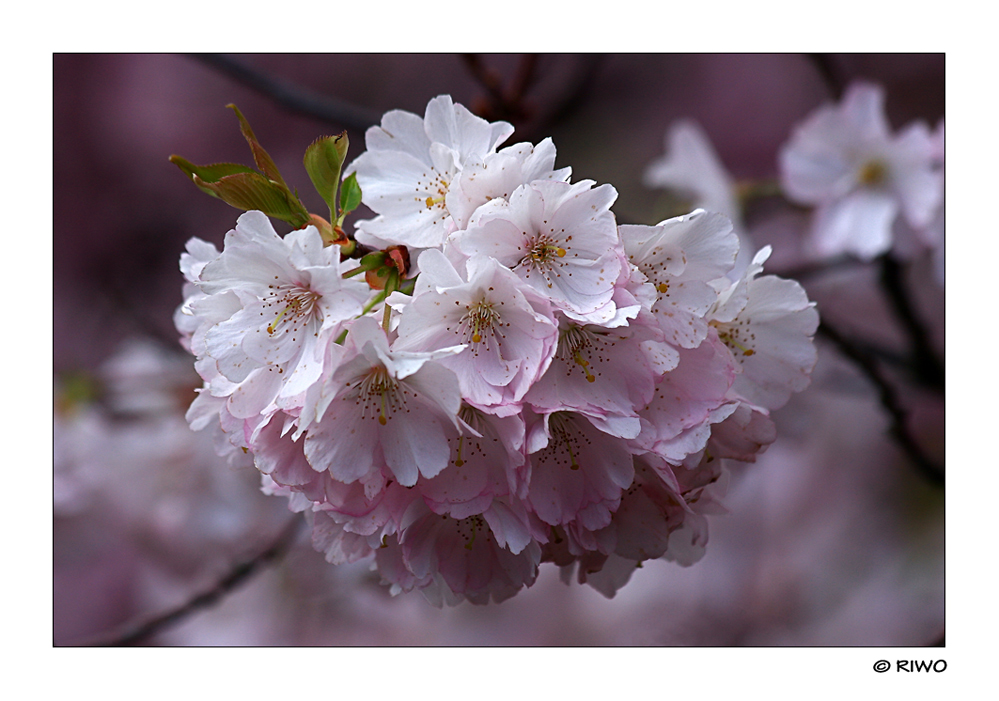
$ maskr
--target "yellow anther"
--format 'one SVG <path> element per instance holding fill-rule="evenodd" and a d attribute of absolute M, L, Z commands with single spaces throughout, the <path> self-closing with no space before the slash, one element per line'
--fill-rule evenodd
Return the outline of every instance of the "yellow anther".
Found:
<path fill-rule="evenodd" d="M 727 333 L 719 333 L 719 337 L 726 345 L 733 346 L 740 350 L 744 356 L 748 357 L 754 355 L 755 351 L 752 349 L 748 348 L 733 338 L 731 334 Z"/>
<path fill-rule="evenodd" d="M 582 358 L 578 349 L 573 356 L 574 360 L 584 371 L 587 381 L 593 383 L 596 378 L 588 369 L 589 362 Z"/>
<path fill-rule="evenodd" d="M 275 331 L 277 326 L 280 322 L 283 317 L 291 307 L 293 305 L 289 304 L 283 309 L 271 323 L 267 328 L 268 334 L 273 334 Z"/>
<path fill-rule="evenodd" d="M 669 284 L 667 283 L 659 283 L 661 284 L 657 285 L 657 290 L 661 293 L 666 293 L 669 289 Z"/>

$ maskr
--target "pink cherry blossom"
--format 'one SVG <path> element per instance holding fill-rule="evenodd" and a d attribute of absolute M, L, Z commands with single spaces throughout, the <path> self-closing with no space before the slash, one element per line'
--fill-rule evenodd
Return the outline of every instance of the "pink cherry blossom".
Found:
<path fill-rule="evenodd" d="M 538 412 L 550 412 L 565 409 L 578 411 L 595 416 L 638 417 L 637 411 L 652 398 L 657 374 L 642 344 L 656 337 L 654 330 L 636 323 L 626 326 L 610 329 L 599 326 L 578 324 L 564 317 L 560 318 L 558 345 L 554 360 L 543 376 L 532 386 L 524 400 Z M 638 425 L 636 420 L 630 436 L 637 435 Z"/>
<path fill-rule="evenodd" d="M 466 349 L 457 355 L 440 359 L 440 363 L 456 372 L 463 397 L 468 402 L 479 407 L 496 407 L 497 413 L 516 413 L 516 406 L 508 411 L 499 407 L 517 403 L 548 366 L 554 353 L 557 334 L 549 302 L 512 272 L 491 258 L 475 256 L 467 262 L 468 281 L 463 280 L 439 251 L 429 250 L 420 257 L 421 263 L 428 264 L 432 257 L 438 261 L 421 274 L 421 287 L 408 305 L 398 327 L 399 337 L 395 347 L 401 350 L 428 351 L 463 343 Z"/>
<path fill-rule="evenodd" d="M 532 511 L 544 522 L 552 526 L 578 520 L 586 529 L 595 530 L 606 525 L 619 503 L 622 491 L 631 485 L 634 473 L 631 454 L 620 438 L 599 430 L 584 414 L 561 411 L 543 415 L 528 413 L 528 447 L 531 470 L 527 501 Z"/>
<path fill-rule="evenodd" d="M 540 559 L 540 546 L 529 538 L 518 547 L 505 547 L 498 543 L 485 515 L 475 515 L 462 519 L 440 516 L 416 504 L 412 520 L 399 539 L 402 559 L 415 581 L 429 582 L 423 588 L 441 588 L 440 592 L 425 592 L 432 601 L 439 596 L 442 600 L 466 599 L 474 603 L 500 602 L 516 594 L 522 587 L 531 585 L 535 580 Z"/>
<path fill-rule="evenodd" d="M 429 353 L 392 351 L 382 330 L 371 317 L 362 317 L 350 326 L 343 362 L 331 376 L 328 393 L 318 395 L 315 424 L 298 428 L 306 431 L 305 454 L 314 469 L 329 472 L 334 479 L 346 483 L 360 480 L 366 483 L 379 478 L 383 466 L 404 486 L 414 486 L 419 475 L 432 478 L 447 466 L 450 453 L 444 426 L 450 423 L 457 428 L 457 414 L 460 404 L 458 382 L 453 372 L 431 361 L 462 351 L 463 345 Z"/>
<path fill-rule="evenodd" d="M 376 292 L 379 254 L 341 261 L 339 246 L 326 246 L 313 225 L 279 237 L 262 212 L 247 212 L 227 235 L 223 250 L 193 238 L 181 258 L 185 298 L 174 319 L 204 383 L 186 416 L 192 429 L 212 429 L 218 451 L 235 461 L 251 455 L 265 493 L 282 497 L 310 523 L 313 546 L 332 564 L 369 562 L 394 594 L 418 590 L 434 605 L 502 601 L 534 583 L 543 561 L 612 597 L 644 560 L 659 557 L 690 565 L 704 553 L 708 514 L 715 512 L 726 460 L 752 461 L 775 437 L 769 413 L 806 385 L 815 359 L 817 314 L 798 284 L 761 274 L 768 247 L 739 273 L 740 240 L 726 214 L 699 209 L 652 226 L 618 225 L 612 209 L 617 190 L 588 180 L 569 183 L 570 168 L 556 169 L 553 141 L 497 148 L 513 131 L 505 122 L 488 123 L 443 95 L 429 102 L 424 117 L 393 110 L 366 133 L 367 149 L 350 166 L 375 217 L 356 224 L 357 242 L 409 258 L 403 284 Z M 720 171 L 710 173 L 714 195 L 733 194 L 724 169 L 701 152 Z M 655 169 L 665 180 L 684 158 L 687 144 Z"/>
<path fill-rule="evenodd" d="M 464 255 L 489 255 L 510 269 L 567 315 L 583 322 L 601 323 L 613 317 L 615 309 L 611 302 L 621 269 L 620 248 L 614 217 L 609 208 L 618 194 L 610 185 L 593 188 L 593 181 L 583 181 L 571 185 L 563 182 L 537 181 L 514 190 L 509 200 L 494 200 L 479 208 L 470 221 L 468 229 L 455 235 L 455 245 Z"/>

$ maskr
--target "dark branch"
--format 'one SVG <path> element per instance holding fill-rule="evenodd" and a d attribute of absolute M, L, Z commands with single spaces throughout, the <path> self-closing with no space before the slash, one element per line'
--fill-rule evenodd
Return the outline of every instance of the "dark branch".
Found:
<path fill-rule="evenodd" d="M 810 62 L 816 69 L 820 75 L 824 83 L 831 93 L 834 100 L 839 100 L 842 96 L 844 92 L 846 82 L 839 67 L 833 60 L 829 54 L 821 53 L 810 53 L 805 55 Z"/>
<path fill-rule="evenodd" d="M 463 61 L 477 82 L 489 93 L 493 106 L 505 106 L 506 101 L 503 92 L 501 77 L 497 72 L 488 68 L 478 54 L 462 54 Z"/>
<path fill-rule="evenodd" d="M 292 545 L 304 520 L 300 515 L 295 515 L 267 548 L 252 558 L 236 563 L 226 575 L 207 591 L 197 595 L 176 609 L 156 616 L 146 620 L 127 624 L 120 629 L 80 645 L 93 646 L 124 646 L 135 645 L 188 617 L 192 614 L 213 604 L 257 573 L 267 565 L 280 559 Z"/>
<path fill-rule="evenodd" d="M 463 62 L 477 82 L 486 90 L 489 98 L 477 100 L 474 106 L 477 114 L 487 120 L 508 120 L 519 126 L 530 117 L 531 111 L 525 101 L 526 92 L 534 79 L 537 56 L 531 53 L 522 56 L 516 73 L 509 86 L 505 86 L 503 78 L 497 71 L 489 68 L 478 54 L 462 54 Z"/>
<path fill-rule="evenodd" d="M 881 270 L 881 283 L 886 292 L 894 310 L 910 339 L 912 350 L 912 363 L 917 378 L 920 383 L 940 392 L 944 391 L 944 368 L 931 346 L 927 329 L 916 313 L 905 287 L 902 268 L 896 260 L 886 253 L 880 258 Z"/>
<path fill-rule="evenodd" d="M 193 58 L 215 69 L 236 81 L 270 98 L 287 109 L 344 128 L 352 129 L 362 132 L 369 127 L 380 123 L 381 114 L 312 91 L 254 69 L 234 58 L 218 54 L 191 54 Z"/>
<path fill-rule="evenodd" d="M 905 373 L 908 379 L 922 386 L 942 392 L 944 388 L 944 367 L 930 345 L 928 331 L 916 314 L 906 293 L 900 267 L 895 260 L 886 255 L 881 260 L 882 269 L 881 281 L 893 307 L 908 334 L 913 352 L 902 354 L 865 342 L 853 340 L 852 345 L 866 354 L 888 363 L 895 368 Z M 851 256 L 844 255 L 822 261 L 806 263 L 795 267 L 773 271 L 777 276 L 789 279 L 802 280 L 838 270 L 866 264 Z"/>
<path fill-rule="evenodd" d="M 824 320 L 820 325 L 817 333 L 833 343 L 841 353 L 851 360 L 878 389 L 881 403 L 890 415 L 891 419 L 890 432 L 917 469 L 928 481 L 937 486 L 943 486 L 945 480 L 943 468 L 928 458 L 908 430 L 904 412 L 894 388 L 882 375 L 875 360 L 868 354 L 843 337 Z"/>

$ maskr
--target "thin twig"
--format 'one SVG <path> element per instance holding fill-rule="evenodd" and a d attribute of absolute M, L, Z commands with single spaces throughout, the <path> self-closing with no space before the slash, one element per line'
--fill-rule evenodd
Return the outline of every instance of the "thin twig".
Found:
<path fill-rule="evenodd" d="M 518 123 L 530 118 L 530 111 L 525 103 L 525 95 L 534 77 L 537 55 L 527 54 L 522 57 L 515 75 L 510 85 L 506 87 L 500 73 L 486 66 L 479 54 L 462 54 L 463 61 L 473 76 L 488 93 L 489 99 L 477 101 L 477 113 L 484 118 L 490 120 L 500 119 Z"/>
<path fill-rule="evenodd" d="M 902 268 L 897 261 L 887 253 L 880 258 L 882 286 L 885 290 L 895 312 L 909 336 L 913 350 L 912 360 L 918 380 L 923 384 L 940 392 L 944 391 L 944 368 L 931 346 L 927 329 L 916 313 L 905 287 Z"/>
<path fill-rule="evenodd" d="M 486 66 L 478 54 L 462 54 L 462 59 L 474 78 L 484 87 L 491 97 L 494 110 L 497 106 L 504 107 L 506 101 L 503 92 L 500 75 Z"/>
<path fill-rule="evenodd" d="M 831 93 L 834 100 L 839 100 L 842 96 L 845 89 L 845 82 L 840 69 L 835 63 L 829 54 L 821 53 L 809 53 L 805 55 L 810 62 L 818 71 L 824 83 Z"/>
<path fill-rule="evenodd" d="M 144 640 L 181 621 L 194 613 L 211 605 L 235 589 L 269 564 L 278 560 L 290 549 L 304 521 L 300 515 L 295 515 L 266 549 L 249 559 L 236 563 L 225 576 L 209 589 L 199 594 L 175 609 L 142 621 L 127 624 L 118 630 L 100 636 L 92 641 L 79 644 L 79 646 L 126 646 L 140 644 Z"/>
<path fill-rule="evenodd" d="M 215 69 L 236 81 L 272 99 L 286 109 L 342 127 L 363 132 L 369 127 L 380 123 L 381 118 L 380 114 L 358 106 L 320 94 L 257 70 L 234 58 L 219 54 L 192 54 L 191 57 Z"/>
<path fill-rule="evenodd" d="M 868 354 L 843 337 L 824 320 L 819 326 L 817 333 L 833 343 L 846 357 L 850 359 L 879 390 L 880 401 L 891 417 L 890 432 L 921 474 L 934 485 L 943 487 L 945 479 L 943 468 L 928 458 L 908 430 L 905 418 L 905 413 L 900 403 L 895 390 L 880 372 L 874 359 Z"/>

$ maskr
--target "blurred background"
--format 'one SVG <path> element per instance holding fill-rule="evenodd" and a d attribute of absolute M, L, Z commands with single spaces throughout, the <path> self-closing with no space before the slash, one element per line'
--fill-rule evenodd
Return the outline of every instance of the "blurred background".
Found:
<path fill-rule="evenodd" d="M 129 623 L 180 605 L 271 544 L 291 519 L 285 500 L 264 496 L 251 463 L 231 465 L 215 456 L 209 436 L 191 432 L 182 416 L 200 382 L 177 339 L 171 316 L 181 300 L 180 253 L 192 235 L 220 245 L 240 212 L 198 191 L 167 158 L 175 153 L 197 163 L 253 162 L 228 103 L 236 103 L 289 182 L 313 211 L 324 211 L 301 163 L 305 149 L 316 137 L 348 129 L 351 159 L 363 151 L 363 130 L 391 108 L 422 114 L 429 99 L 444 92 L 487 119 L 506 119 L 518 129 L 508 143 L 554 137 L 558 167 L 572 166 L 573 176 L 616 186 L 618 223 L 654 224 L 672 212 L 669 196 L 642 184 L 648 163 L 663 155 L 666 129 L 679 118 L 696 119 L 736 181 L 776 178 L 776 154 L 796 123 L 858 79 L 884 86 L 888 116 L 894 130 L 920 119 L 935 129 L 945 115 L 944 55 L 594 55 L 256 55 L 218 56 L 57 54 L 54 61 L 54 642 L 71 645 L 105 637 Z M 944 489 L 936 467 L 944 460 L 943 380 L 906 361 L 922 353 L 943 361 L 944 295 L 928 256 L 910 257 L 891 268 L 896 287 L 886 286 L 884 265 L 811 260 L 802 242 L 807 213 L 764 197 L 743 212 L 753 246 L 775 246 L 766 271 L 799 279 L 831 331 L 818 337 L 819 358 L 811 387 L 775 414 L 779 439 L 755 464 L 733 468 L 725 502 L 731 513 L 710 518 L 711 535 L 704 560 L 689 568 L 649 561 L 611 601 L 586 586 L 562 584 L 553 565 L 543 565 L 537 584 L 503 604 L 435 610 L 417 593 L 392 598 L 365 565 L 333 567 L 312 549 L 304 530 L 273 563 L 212 604 L 140 641 L 159 645 L 931 645 L 944 641 Z M 904 290 L 916 321 L 906 319 L 890 289 Z"/>

